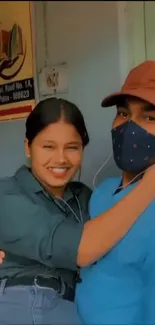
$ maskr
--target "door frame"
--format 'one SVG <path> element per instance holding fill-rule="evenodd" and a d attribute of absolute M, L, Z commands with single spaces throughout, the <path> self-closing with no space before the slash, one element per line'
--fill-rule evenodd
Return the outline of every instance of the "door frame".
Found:
<path fill-rule="evenodd" d="M 119 44 L 120 58 L 120 65 L 121 83 L 123 83 L 130 69 L 142 62 L 146 60 L 146 42 L 145 19 L 145 1 L 117 1 L 118 25 Z"/>

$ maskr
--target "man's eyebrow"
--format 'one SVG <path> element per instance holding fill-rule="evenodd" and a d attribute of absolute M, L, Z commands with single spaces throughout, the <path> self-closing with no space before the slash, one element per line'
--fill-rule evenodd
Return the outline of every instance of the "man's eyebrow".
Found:
<path fill-rule="evenodd" d="M 116 107 L 119 108 L 123 108 L 128 109 L 128 101 L 127 100 L 123 98 L 122 100 L 122 98 L 118 100 L 116 104 Z"/>
<path fill-rule="evenodd" d="M 148 105 L 145 105 L 143 108 L 144 111 L 147 112 L 155 111 L 155 105 L 150 105 L 152 104 Z"/>
<path fill-rule="evenodd" d="M 122 105 L 120 104 L 116 106 L 117 110 L 121 109 L 128 110 L 130 109 L 125 105 Z"/>

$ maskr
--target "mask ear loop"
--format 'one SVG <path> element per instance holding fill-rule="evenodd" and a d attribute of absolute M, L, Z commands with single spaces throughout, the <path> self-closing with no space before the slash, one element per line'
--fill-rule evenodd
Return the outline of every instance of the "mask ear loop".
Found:
<path fill-rule="evenodd" d="M 94 174 L 93 183 L 93 189 L 97 188 L 95 186 L 96 179 L 98 175 L 101 171 L 106 165 L 113 155 L 113 152 L 111 152 L 111 153 L 106 160 L 97 171 L 95 175 Z"/>

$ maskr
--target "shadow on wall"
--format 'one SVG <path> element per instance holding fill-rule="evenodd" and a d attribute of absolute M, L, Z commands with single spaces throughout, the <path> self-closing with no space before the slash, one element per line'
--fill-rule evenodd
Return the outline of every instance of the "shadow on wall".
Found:
<path fill-rule="evenodd" d="M 25 118 L 24 120 L 10 121 L 4 122 L 0 122 L 0 178 L 2 177 L 9 176 L 13 175 L 16 170 L 21 164 L 25 163 L 24 145 L 25 131 Z"/>

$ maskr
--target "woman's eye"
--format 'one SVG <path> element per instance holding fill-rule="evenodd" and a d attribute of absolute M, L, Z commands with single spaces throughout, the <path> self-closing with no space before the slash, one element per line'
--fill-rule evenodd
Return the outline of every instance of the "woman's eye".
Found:
<path fill-rule="evenodd" d="M 43 148 L 48 149 L 55 149 L 50 145 L 44 145 Z"/>
<path fill-rule="evenodd" d="M 78 150 L 80 148 L 76 146 L 72 146 L 74 147 L 68 147 L 68 150 Z"/>

